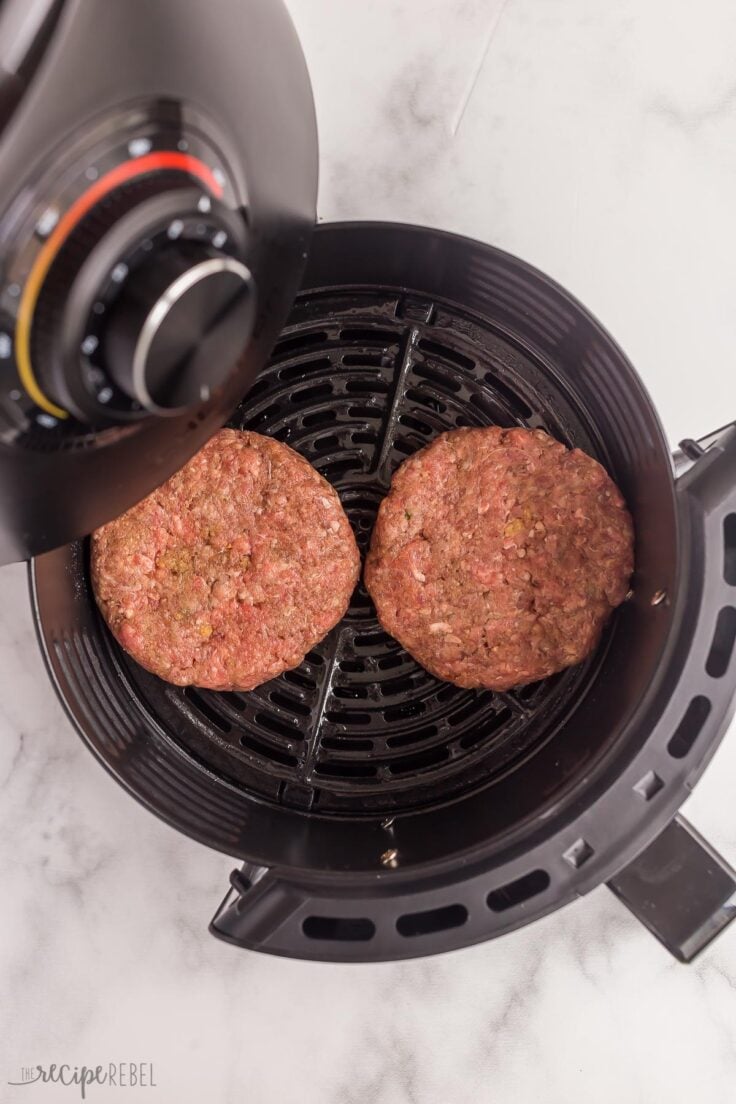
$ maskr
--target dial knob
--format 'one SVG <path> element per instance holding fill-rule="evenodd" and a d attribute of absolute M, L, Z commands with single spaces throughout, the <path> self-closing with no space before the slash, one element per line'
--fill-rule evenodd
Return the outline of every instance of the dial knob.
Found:
<path fill-rule="evenodd" d="M 72 232 L 45 279 L 37 304 L 31 343 L 33 364 L 42 391 L 59 407 L 96 426 L 154 415 L 174 415 L 207 399 L 234 368 L 249 338 L 255 315 L 255 286 L 245 260 L 245 225 L 240 215 L 190 183 L 155 177 L 109 195 Z"/>
<path fill-rule="evenodd" d="M 228 376 L 250 326 L 254 304 L 253 283 L 250 272 L 242 261 L 194 243 L 175 242 L 148 258 L 132 272 L 111 308 L 103 331 L 102 352 L 108 370 L 118 387 L 145 410 L 158 415 L 173 414 L 206 399 Z"/>

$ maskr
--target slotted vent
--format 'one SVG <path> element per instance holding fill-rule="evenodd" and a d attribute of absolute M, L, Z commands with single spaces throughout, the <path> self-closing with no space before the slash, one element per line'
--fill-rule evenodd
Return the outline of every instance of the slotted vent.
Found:
<path fill-rule="evenodd" d="M 343 622 L 292 671 L 250 693 L 219 693 L 168 686 L 127 664 L 155 715 L 165 715 L 175 736 L 197 756 L 249 790 L 289 806 L 328 813 L 400 811 L 435 803 L 487 780 L 551 734 L 588 677 L 589 667 L 578 668 L 512 694 L 460 690 L 429 675 L 378 624 L 372 603 L 361 582 Z M 337 489 L 364 554 L 379 505 L 397 465 L 439 433 L 460 426 L 492 424 L 542 426 L 560 439 L 590 446 L 585 432 L 548 388 L 533 397 L 520 354 L 495 333 L 440 305 L 419 304 L 385 293 L 313 297 L 302 301 L 268 365 L 230 424 L 273 436 L 301 452 Z"/>

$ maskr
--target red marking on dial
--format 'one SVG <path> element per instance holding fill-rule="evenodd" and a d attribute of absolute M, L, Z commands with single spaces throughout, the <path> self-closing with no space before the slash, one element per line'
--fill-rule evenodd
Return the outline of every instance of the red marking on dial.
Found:
<path fill-rule="evenodd" d="M 68 413 L 50 400 L 42 391 L 33 371 L 30 355 L 30 338 L 33 315 L 43 282 L 53 261 L 69 235 L 85 215 L 102 199 L 114 189 L 140 176 L 163 170 L 179 170 L 199 180 L 219 199 L 223 193 L 223 187 L 210 167 L 196 157 L 175 151 L 158 151 L 122 163 L 113 168 L 82 193 L 63 215 L 40 251 L 26 280 L 19 307 L 15 336 L 16 363 L 20 379 L 29 395 L 38 406 L 58 418 L 68 418 Z"/>

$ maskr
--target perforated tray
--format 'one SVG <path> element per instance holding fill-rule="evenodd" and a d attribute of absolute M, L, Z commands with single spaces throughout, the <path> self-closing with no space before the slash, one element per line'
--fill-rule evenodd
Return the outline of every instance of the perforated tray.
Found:
<path fill-rule="evenodd" d="M 494 776 L 554 731 L 571 700 L 580 695 L 596 661 L 506 695 L 463 690 L 428 675 L 381 627 L 361 582 L 345 619 L 296 669 L 246 695 L 168 686 L 121 658 L 155 714 L 167 716 L 182 742 L 211 764 L 216 763 L 255 793 L 295 808 L 327 812 L 404 811 L 437 801 Z M 301 452 L 338 490 L 363 553 L 367 548 L 377 509 L 398 464 L 441 432 L 461 426 L 489 424 L 539 426 L 566 442 L 595 447 L 583 421 L 573 413 L 562 392 L 533 384 L 534 367 L 479 320 L 438 303 L 379 289 L 345 294 L 317 294 L 301 299 L 271 362 L 229 424 L 273 436 Z"/>

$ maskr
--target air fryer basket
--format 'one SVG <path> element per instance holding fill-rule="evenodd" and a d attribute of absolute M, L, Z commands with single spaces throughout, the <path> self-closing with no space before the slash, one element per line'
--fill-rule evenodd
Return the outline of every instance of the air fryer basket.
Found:
<path fill-rule="evenodd" d="M 439 232 L 382 224 L 347 224 L 319 228 L 301 295 L 268 365 L 229 424 L 273 435 L 300 451 L 337 487 L 363 550 L 395 466 L 438 433 L 461 425 L 534 425 L 597 456 L 620 484 L 635 517 L 638 563 L 631 598 L 617 613 L 596 655 L 581 667 L 506 695 L 462 690 L 432 678 L 380 629 L 366 591 L 359 585 L 346 618 L 297 668 L 247 695 L 172 688 L 139 668 L 114 644 L 96 610 L 89 583 L 86 547 L 81 542 L 35 560 L 32 585 L 41 641 L 57 691 L 81 734 L 117 779 L 158 815 L 197 839 L 246 861 L 212 925 L 215 933 L 247 946 L 315 958 L 364 959 L 406 957 L 479 941 L 540 916 L 629 866 L 614 888 L 635 910 L 650 912 L 664 854 L 682 854 L 687 837 L 692 862 L 664 881 L 671 897 L 687 877 L 717 888 L 714 900 L 697 891 L 697 906 L 682 930 L 668 930 L 668 907 L 652 926 L 679 957 L 688 958 L 732 915 L 733 876 L 680 821 L 669 824 L 724 731 L 733 697 L 736 604 L 736 430 L 725 431 L 706 452 L 691 443 L 689 472 L 675 482 L 669 451 L 650 401 L 621 351 L 583 308 L 543 275 L 498 250 Z M 658 878 L 651 877 L 652 843 L 659 847 Z"/>

